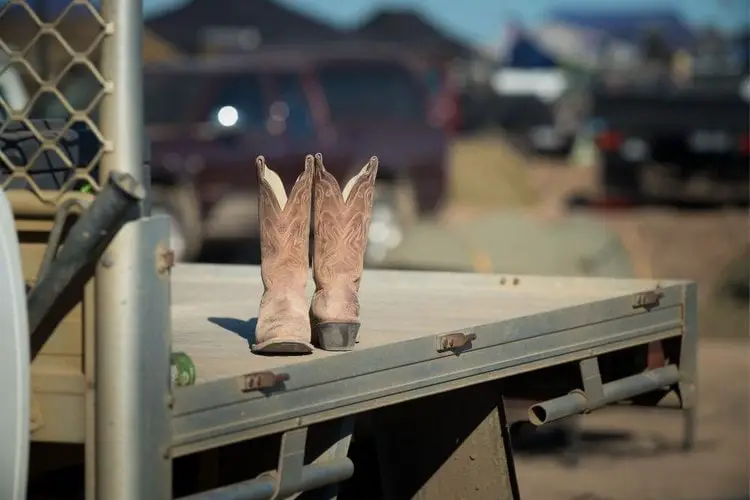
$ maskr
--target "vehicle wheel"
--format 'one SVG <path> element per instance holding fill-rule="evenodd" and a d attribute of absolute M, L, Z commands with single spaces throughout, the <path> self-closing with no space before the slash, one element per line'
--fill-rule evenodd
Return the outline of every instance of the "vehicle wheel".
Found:
<path fill-rule="evenodd" d="M 195 198 L 190 189 L 178 187 L 152 186 L 152 215 L 165 215 L 170 218 L 171 225 L 170 246 L 175 254 L 175 260 L 179 262 L 193 261 L 198 257 L 203 243 L 202 232 L 199 212 Z"/>
<path fill-rule="evenodd" d="M 405 229 L 414 220 L 414 197 L 410 183 L 389 181 L 376 185 L 372 211 L 372 216 L 368 236 L 368 241 L 365 253 L 365 264 L 369 266 L 378 266 L 383 264 L 391 251 L 398 247 L 403 240 Z"/>
<path fill-rule="evenodd" d="M 637 199 L 641 198 L 643 194 L 642 177 L 642 168 L 641 164 L 624 161 L 619 159 L 605 158 L 601 167 L 601 182 L 602 188 L 606 197 L 612 197 L 632 199 Z"/>

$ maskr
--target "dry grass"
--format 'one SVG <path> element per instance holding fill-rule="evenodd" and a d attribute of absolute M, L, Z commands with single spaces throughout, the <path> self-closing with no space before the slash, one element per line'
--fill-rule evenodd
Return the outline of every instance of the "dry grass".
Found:
<path fill-rule="evenodd" d="M 538 197 L 528 178 L 528 167 L 526 159 L 510 147 L 498 134 L 458 139 L 452 144 L 450 155 L 450 205 L 471 208 L 492 209 L 529 206 L 538 202 Z"/>
<path fill-rule="evenodd" d="M 649 209 L 629 211 L 601 216 L 620 236 L 639 278 L 677 278 L 695 280 L 699 287 L 702 334 L 708 336 L 748 336 L 748 306 L 728 297 L 723 285 L 727 280 L 727 269 L 748 250 L 748 213 L 737 211 L 721 211 L 697 213 Z M 571 192 L 596 190 L 596 170 L 544 164 L 538 160 L 525 158 L 497 135 L 459 139 L 452 147 L 452 176 L 450 209 L 446 213 L 445 222 L 461 222 L 475 218 L 490 211 L 517 208 L 552 217 L 566 217 L 565 199 Z"/>
<path fill-rule="evenodd" d="M 696 213 L 659 210 L 641 210 L 608 217 L 608 222 L 617 230 L 632 258 L 639 276 L 643 278 L 673 278 L 694 280 L 698 285 L 701 334 L 705 336 L 734 337 L 748 337 L 748 304 L 743 304 L 727 290 L 727 284 L 731 279 L 747 278 L 746 269 L 738 266 L 748 253 L 748 218 L 746 213 L 739 211 L 723 211 Z"/>

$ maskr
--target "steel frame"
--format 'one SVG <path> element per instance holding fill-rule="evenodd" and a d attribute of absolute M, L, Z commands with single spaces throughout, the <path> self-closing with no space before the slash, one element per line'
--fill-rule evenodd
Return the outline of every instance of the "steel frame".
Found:
<path fill-rule="evenodd" d="M 96 494 L 87 497 L 125 500 L 137 498 L 171 498 L 172 468 L 170 449 L 171 408 L 170 357 L 171 346 L 169 284 L 168 273 L 158 274 L 159 248 L 165 251 L 168 244 L 169 227 L 165 220 L 149 220 L 146 213 L 140 213 L 121 231 L 108 249 L 108 257 L 98 267 L 96 276 L 97 310 L 95 349 L 95 442 L 92 453 L 87 456 L 87 468 L 96 482 L 87 487 Z M 103 73 L 114 89 L 103 101 L 102 120 L 103 135 L 113 142 L 113 150 L 103 158 L 102 176 L 114 171 L 129 173 L 144 185 L 149 184 L 144 168 L 144 129 L 142 112 L 142 4 L 131 0 L 107 0 L 102 6 L 111 36 L 105 41 L 102 64 Z"/>

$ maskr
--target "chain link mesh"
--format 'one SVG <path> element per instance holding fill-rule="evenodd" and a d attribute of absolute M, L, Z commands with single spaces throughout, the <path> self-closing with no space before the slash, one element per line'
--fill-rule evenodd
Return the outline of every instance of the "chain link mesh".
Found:
<path fill-rule="evenodd" d="M 7 190 L 25 190 L 33 193 L 38 201 L 46 205 L 60 203 L 65 195 L 72 191 L 97 193 L 99 189 L 98 168 L 102 155 L 111 151 L 112 145 L 102 134 L 99 127 L 99 108 L 105 95 L 112 92 L 113 84 L 105 79 L 100 68 L 101 50 L 104 39 L 112 33 L 112 26 L 88 0 L 72 0 L 60 11 L 60 2 L 45 0 L 8 0 L 0 9 L 0 188 Z"/>

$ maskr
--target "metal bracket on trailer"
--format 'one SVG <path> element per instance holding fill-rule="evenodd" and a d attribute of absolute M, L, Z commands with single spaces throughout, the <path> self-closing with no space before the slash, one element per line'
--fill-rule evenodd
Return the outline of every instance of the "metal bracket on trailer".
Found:
<path fill-rule="evenodd" d="M 628 399 L 634 396 L 677 384 L 680 380 L 680 372 L 675 364 L 669 365 L 603 384 L 599 370 L 597 358 L 588 358 L 580 362 L 581 373 L 584 386 L 584 390 L 575 390 L 566 395 L 531 406 L 529 410 L 529 419 L 534 425 L 539 426 L 578 414 L 590 412 L 614 402 Z"/>

